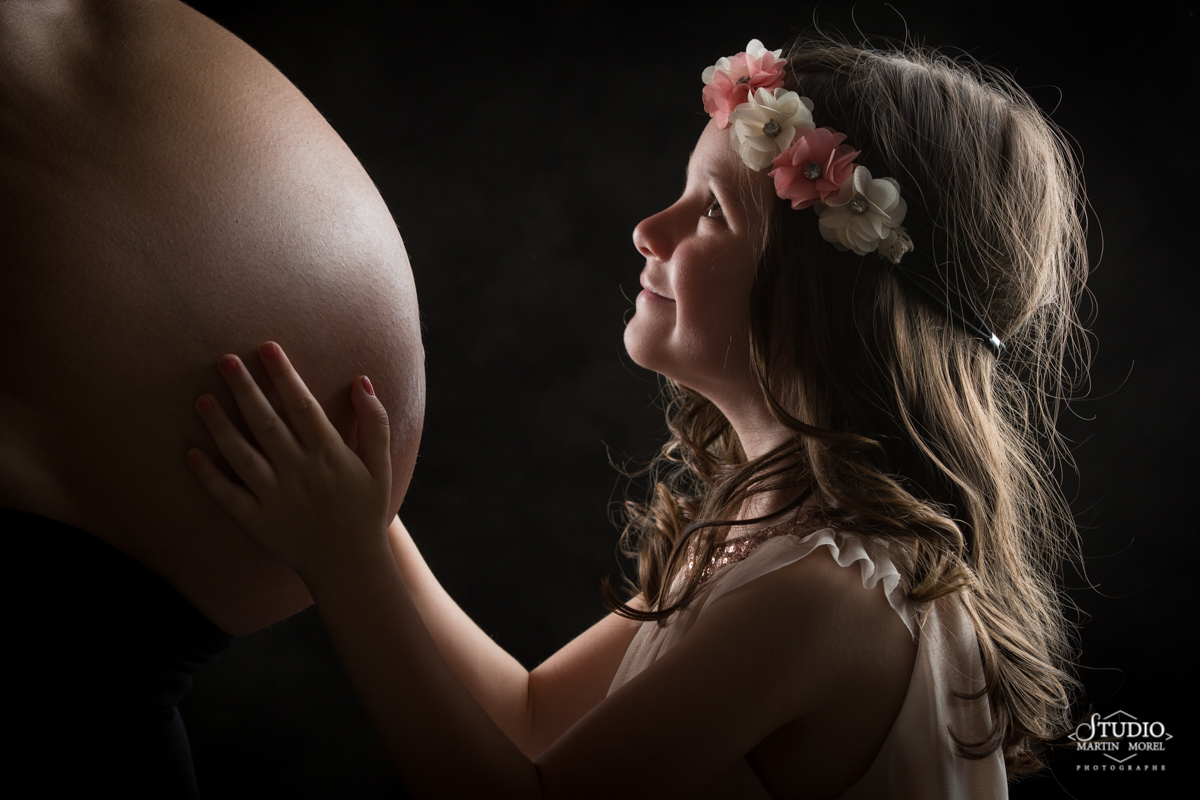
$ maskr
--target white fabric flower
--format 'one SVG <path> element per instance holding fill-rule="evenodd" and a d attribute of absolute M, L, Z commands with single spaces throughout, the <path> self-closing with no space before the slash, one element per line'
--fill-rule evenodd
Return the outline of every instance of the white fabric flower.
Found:
<path fill-rule="evenodd" d="M 752 39 L 748 44 L 745 51 L 750 57 L 757 59 L 761 58 L 767 51 L 765 47 L 761 41 L 757 39 Z M 771 51 L 776 60 L 780 58 L 783 49 L 779 49 Z"/>
<path fill-rule="evenodd" d="M 747 166 L 756 171 L 760 171 L 771 165 L 772 160 L 789 147 L 797 135 L 803 135 L 816 129 L 811 114 L 813 105 L 810 99 L 779 87 L 772 92 L 760 88 L 729 115 L 731 142 Z"/>
<path fill-rule="evenodd" d="M 901 226 L 907 211 L 906 202 L 901 198 L 899 184 L 892 178 L 873 179 L 869 170 L 862 166 L 857 166 L 850 180 L 844 183 L 836 196 L 828 200 L 820 209 L 819 228 L 823 238 L 839 247 L 863 255 L 883 247 L 884 253 L 897 261 L 907 249 L 911 249 L 911 242 Z"/>

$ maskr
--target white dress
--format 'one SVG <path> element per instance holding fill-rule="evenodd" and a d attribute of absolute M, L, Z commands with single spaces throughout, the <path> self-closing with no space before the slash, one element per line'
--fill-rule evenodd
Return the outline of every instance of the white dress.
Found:
<path fill-rule="evenodd" d="M 687 608 L 673 616 L 665 627 L 652 622 L 642 624 L 628 650 L 609 689 L 610 695 L 676 644 L 708 607 L 729 592 L 772 571 L 799 561 L 820 547 L 827 547 L 838 564 L 847 568 L 858 566 L 864 587 L 869 590 L 882 583 L 889 602 L 918 642 L 917 654 L 906 697 L 891 730 L 868 771 L 841 796 L 851 800 L 887 798 L 918 798 L 931 800 L 965 798 L 988 800 L 1007 797 L 1006 773 L 1000 751 L 980 761 L 956 756 L 950 730 L 966 741 L 980 741 L 991 727 L 991 714 L 986 697 L 964 701 L 955 695 L 973 694 L 983 688 L 983 673 L 974 630 L 957 594 L 931 603 L 918 614 L 901 587 L 902 577 L 888 555 L 887 547 L 856 535 L 825 529 L 804 536 L 782 535 L 731 540 L 725 544 L 726 564 L 721 562 Z"/>

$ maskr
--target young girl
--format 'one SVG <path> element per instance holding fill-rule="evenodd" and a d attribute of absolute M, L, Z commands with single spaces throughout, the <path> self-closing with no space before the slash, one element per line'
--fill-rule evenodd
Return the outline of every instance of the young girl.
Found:
<path fill-rule="evenodd" d="M 1064 670 L 1068 641 L 1055 587 L 1055 561 L 1074 527 L 1051 469 L 1060 447 L 1053 421 L 1073 363 L 1084 363 L 1074 308 L 1086 270 L 1077 179 L 1068 148 L 1026 95 L 1003 77 L 930 54 L 801 41 L 785 54 L 755 42 L 704 71 L 703 105 L 712 117 L 692 154 L 681 199 L 636 227 L 633 242 L 646 261 L 625 344 L 634 361 L 668 378 L 671 439 L 659 455 L 652 499 L 634 510 L 626 538 L 639 566 L 634 597 L 530 673 L 478 629 L 441 589 L 389 507 L 388 420 L 366 376 L 351 389 L 359 421 L 356 448 L 345 446 L 275 342 L 259 352 L 283 405 L 277 414 L 236 356 L 219 363 L 258 445 L 243 438 L 210 395 L 196 406 L 242 484 L 232 482 L 198 449 L 187 454 L 196 474 L 223 508 L 304 579 L 393 762 L 414 795 L 440 797 L 1003 797 L 1009 778 L 1039 769 L 1045 744 L 1065 731 L 1073 682 Z"/>

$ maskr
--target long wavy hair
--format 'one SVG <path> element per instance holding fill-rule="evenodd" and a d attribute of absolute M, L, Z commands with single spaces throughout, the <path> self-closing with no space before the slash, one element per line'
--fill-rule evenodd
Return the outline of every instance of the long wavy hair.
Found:
<path fill-rule="evenodd" d="M 895 177 L 909 206 L 905 224 L 917 248 L 895 268 L 877 256 L 841 252 L 819 235 L 816 214 L 774 202 L 752 291 L 750 343 L 757 382 L 775 418 L 794 434 L 789 442 L 748 461 L 728 420 L 709 400 L 678 384 L 666 383 L 669 440 L 647 469 L 652 488 L 645 503 L 629 503 L 623 547 L 638 565 L 631 588 L 645 598 L 648 610 L 632 609 L 606 587 L 609 602 L 629 619 L 664 621 L 691 601 L 702 571 L 684 568 L 690 559 L 705 565 L 724 536 L 740 525 L 797 518 L 803 504 L 812 527 L 833 527 L 888 542 L 907 578 L 908 594 L 918 604 L 959 593 L 977 632 L 995 728 L 985 742 L 958 741 L 959 755 L 978 758 L 1002 749 L 1010 777 L 1041 769 L 1046 745 L 1067 731 L 1076 684 L 1069 673 L 1073 631 L 1064 618 L 1059 579 L 1062 558 L 1076 550 L 1076 529 L 1056 471 L 1071 460 L 1055 425 L 1063 403 L 1087 373 L 1088 343 L 1076 313 L 1087 271 L 1082 188 L 1070 146 L 1027 94 L 1001 72 L 925 50 L 867 48 L 825 39 L 797 41 L 787 52 L 787 87 L 813 100 L 816 123 L 844 133 L 872 175 Z M 973 307 L 1004 342 L 1003 355 L 947 317 L 946 306 Z M 747 500 L 770 490 L 792 499 L 769 517 L 738 520 Z"/>

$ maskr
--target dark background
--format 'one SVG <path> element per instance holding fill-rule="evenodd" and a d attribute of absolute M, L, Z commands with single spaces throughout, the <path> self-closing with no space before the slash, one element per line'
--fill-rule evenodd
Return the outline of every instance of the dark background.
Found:
<path fill-rule="evenodd" d="M 420 298 L 428 366 L 428 410 L 422 452 L 402 516 L 444 585 L 478 623 L 531 668 L 601 615 L 600 578 L 617 572 L 615 506 L 629 489 L 609 463 L 641 463 L 664 436 L 655 378 L 628 362 L 620 339 L 643 262 L 629 241 L 635 223 L 674 200 L 691 147 L 706 121 L 700 99 L 702 69 L 757 37 L 773 48 L 812 25 L 949 48 L 1009 70 L 1079 143 L 1092 209 L 1089 237 L 1096 346 L 1091 392 L 1064 417 L 1080 470 L 1067 478 L 1081 526 L 1086 575 L 1066 574 L 1081 624 L 1081 677 L 1095 710 L 1162 721 L 1174 737 L 1165 754 L 1134 759 L 1164 764 L 1176 779 L 1186 778 L 1193 744 L 1184 703 L 1184 661 L 1196 629 L 1187 578 L 1194 556 L 1196 345 L 1194 330 L 1196 226 L 1183 216 L 1194 201 L 1194 130 L 1185 123 L 1196 100 L 1193 8 L 1126 3 L 1121 14 L 1069 13 L 1050 4 L 968 6 L 944 2 L 638 4 L 634 16 L 606 4 L 568 3 L 486 10 L 451 3 L 192 2 L 260 51 L 304 92 L 360 158 L 392 210 L 409 250 Z M 192 737 L 200 786 L 207 797 L 374 798 L 401 794 L 312 610 L 244 639 L 202 674 L 182 709 Z M 1165 792 L 1165 774 L 1080 773 L 1081 754 L 1061 753 L 1050 776 L 1013 787 L 1013 797 L 1118 797 Z"/>

